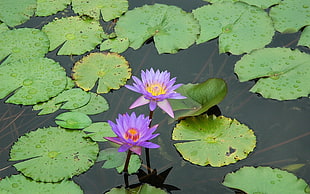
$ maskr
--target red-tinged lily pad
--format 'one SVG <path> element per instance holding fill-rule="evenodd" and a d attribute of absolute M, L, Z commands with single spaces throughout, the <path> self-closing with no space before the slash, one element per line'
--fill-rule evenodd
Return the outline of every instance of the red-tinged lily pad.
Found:
<path fill-rule="evenodd" d="M 97 93 L 106 93 L 113 89 L 119 89 L 123 85 L 124 85 L 131 75 L 131 69 L 128 64 L 125 58 L 115 53 L 92 53 L 87 56 L 83 58 L 74 65 L 73 70 L 73 78 L 78 86 L 87 91 L 91 90 L 95 85 L 98 80 L 98 84 Z"/>
<path fill-rule="evenodd" d="M 256 145 L 256 138 L 252 130 L 251 130 L 245 125 L 240 123 L 234 119 L 227 118 L 223 116 L 216 117 L 213 115 L 209 116 L 205 115 L 194 117 L 190 117 L 180 121 L 173 130 L 172 139 L 185 142 L 174 144 L 176 148 L 181 154 L 184 159 L 190 161 L 191 163 L 203 166 L 210 165 L 214 167 L 218 167 L 234 163 L 247 157 L 250 152 L 252 152 Z"/>

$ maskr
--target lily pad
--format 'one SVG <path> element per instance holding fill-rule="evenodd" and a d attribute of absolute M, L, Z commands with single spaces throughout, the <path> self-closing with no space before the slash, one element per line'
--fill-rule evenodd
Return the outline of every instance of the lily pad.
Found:
<path fill-rule="evenodd" d="M 82 129 L 91 125 L 92 121 L 85 113 L 75 112 L 66 112 L 58 115 L 55 119 L 56 124 L 64 128 L 73 129 Z"/>
<path fill-rule="evenodd" d="M 190 117 L 180 121 L 173 130 L 172 139 L 177 140 L 186 141 L 184 142 L 174 144 L 176 148 L 181 154 L 184 159 L 189 161 L 194 164 L 205 166 L 209 164 L 214 167 L 218 167 L 234 163 L 247 157 L 250 152 L 252 152 L 256 144 L 256 138 L 252 130 L 251 130 L 245 125 L 240 123 L 234 119 L 226 118 L 223 116 L 216 117 L 213 115 L 209 116 L 205 115 L 194 117 Z"/>
<path fill-rule="evenodd" d="M 77 130 L 67 130 L 55 127 L 50 127 L 48 128 L 40 128 L 35 131 L 30 132 L 19 138 L 12 147 L 10 154 L 10 161 L 25 160 L 18 163 L 14 164 L 15 168 L 26 176 L 38 181 L 49 182 L 59 182 L 60 180 L 67 179 L 84 172 L 90 168 L 93 165 L 99 151 L 98 145 L 89 139 L 83 138 L 84 132 Z"/>
<path fill-rule="evenodd" d="M 14 175 L 5 178 L 0 181 L 0 192 L 3 194 L 8 194 L 12 193 L 17 194 L 22 194 L 29 193 L 30 190 L 32 194 L 33 193 L 44 193 L 55 194 L 64 193 L 65 190 L 67 193 L 76 194 L 82 194 L 83 192 L 81 188 L 75 183 L 72 181 L 65 180 L 59 183 L 47 183 L 34 181 L 20 174 L 16 175 Z"/>
<path fill-rule="evenodd" d="M 181 119 L 185 117 L 194 116 L 200 115 L 208 110 L 208 109 L 222 101 L 226 95 L 227 91 L 227 86 L 224 80 L 215 78 L 206 80 L 204 83 L 190 84 L 183 85 L 175 91 L 188 98 L 184 99 L 179 99 L 175 100 L 173 99 L 169 99 L 171 105 L 175 114 L 175 119 Z"/>
<path fill-rule="evenodd" d="M 126 14 L 120 18 L 115 27 L 115 31 L 118 37 L 127 37 L 129 40 L 129 46 L 135 49 L 140 48 L 145 41 L 153 37 L 157 49 L 159 54 L 164 53 L 176 53 L 180 49 L 185 49 L 192 45 L 196 40 L 197 36 L 199 33 L 199 24 L 193 17 L 191 13 L 188 13 L 175 6 L 170 6 L 162 4 L 156 4 L 152 5 L 145 5 L 126 12 Z"/>
<path fill-rule="evenodd" d="M 292 50 L 288 48 L 263 48 L 265 49 L 256 50 L 249 54 L 242 57 L 235 65 L 235 72 L 238 76 L 240 81 L 242 82 L 258 78 L 260 78 L 250 90 L 252 92 L 260 93 L 263 97 L 281 100 L 288 100 L 295 99 L 299 97 L 307 97 L 310 92 L 310 68 L 309 64 L 310 58 L 310 54 L 302 53 L 298 50 Z"/>
<path fill-rule="evenodd" d="M 224 1 L 235 2 L 237 1 L 244 2 L 250 5 L 254 5 L 261 8 L 265 9 L 277 4 L 281 1 L 283 0 L 205 0 L 203 1 L 207 1 L 211 3 L 222 2 Z"/>
<path fill-rule="evenodd" d="M 27 57 L 27 58 L 0 66 L 0 97 L 1 99 L 5 97 L 15 91 L 13 95 L 6 100 L 7 103 L 21 104 L 26 105 L 31 105 L 40 102 L 46 101 L 50 98 L 57 95 L 62 91 L 63 91 L 67 83 L 66 74 L 65 70 L 59 65 L 59 63 L 47 58 L 31 58 Z"/>
<path fill-rule="evenodd" d="M 101 44 L 103 31 L 98 21 L 90 19 L 83 19 L 77 16 L 73 16 L 71 17 L 67 17 L 59 19 L 45 25 L 42 30 L 46 33 L 50 41 L 50 46 L 49 50 L 51 51 L 55 49 L 59 46 L 62 45 L 62 46 L 58 52 L 58 55 L 79 55 L 91 50 L 95 48 L 97 44 Z"/>
<path fill-rule="evenodd" d="M 100 142 L 104 142 L 108 140 L 102 137 L 114 137 L 116 136 L 114 132 L 112 130 L 111 126 L 106 122 L 95 122 L 97 123 L 93 123 L 89 126 L 87 127 L 82 131 L 87 132 L 87 136 L 86 134 L 85 137 L 89 137 L 90 138 L 94 141 Z"/>
<path fill-rule="evenodd" d="M 98 84 L 97 93 L 106 93 L 113 89 L 119 89 L 123 85 L 124 85 L 131 75 L 131 70 L 129 67 L 128 63 L 125 58 L 115 53 L 92 53 L 87 56 L 83 58 L 75 64 L 73 68 L 73 72 L 74 72 L 72 76 L 78 86 L 87 91 L 91 90 L 95 85 L 98 79 Z"/>
<path fill-rule="evenodd" d="M 12 27 L 23 23 L 29 19 L 34 13 L 36 8 L 36 0 L 14 0 L 16 1 L 8 0 L 1 0 L 0 3 L 0 20 L 8 25 Z"/>
<path fill-rule="evenodd" d="M 219 36 L 219 53 L 229 52 L 236 55 L 247 53 L 257 48 L 261 48 L 270 43 L 274 34 L 274 28 L 271 19 L 263 9 L 238 2 L 233 3 L 231 2 L 224 2 L 220 3 L 215 3 L 211 5 L 206 5 L 195 10 L 193 10 L 194 17 L 199 21 L 201 28 L 201 32 L 199 37 L 197 40 L 197 44 L 203 43 Z"/>
<path fill-rule="evenodd" d="M 71 0 L 37 0 L 37 4 L 36 13 L 37 16 L 48 16 L 56 13 L 65 9 L 71 2 Z"/>
<path fill-rule="evenodd" d="M 272 19 L 274 23 L 274 26 L 276 30 L 282 33 L 292 33 L 296 32 L 305 26 L 310 25 L 310 1 L 300 0 L 284 0 L 279 3 L 279 5 L 272 7 L 269 13 L 269 14 Z"/>
<path fill-rule="evenodd" d="M 97 20 L 99 20 L 100 12 L 102 15 L 102 17 L 104 21 L 109 21 L 111 20 L 119 17 L 128 10 L 128 1 L 126 0 L 94 0 L 90 1 L 80 0 L 72 0 L 72 8 L 74 12 L 79 14 L 80 15 L 87 15 L 96 19 Z"/>
<path fill-rule="evenodd" d="M 25 59 L 31 57 L 43 57 L 48 52 L 49 42 L 48 38 L 45 33 L 37 29 L 25 28 L 18 28 L 20 29 L 7 30 L 1 34 L 0 43 L 1 47 L 0 48 L 0 61 L 7 57 L 8 57 L 2 64 L 8 63 L 14 61 L 21 59 Z"/>
<path fill-rule="evenodd" d="M 159 188 L 154 187 L 148 184 L 143 184 L 139 186 L 131 189 L 127 189 L 123 187 L 121 188 L 114 188 L 107 192 L 107 194 L 125 194 L 123 193 L 130 194 L 137 194 L 135 193 L 144 194 L 164 194 L 168 193 Z"/>
<path fill-rule="evenodd" d="M 73 109 L 70 111 L 77 112 L 75 111 L 84 113 L 88 115 L 93 115 L 101 113 L 109 109 L 109 105 L 106 99 L 102 96 L 95 93 L 90 92 L 90 99 L 88 103 L 86 105 L 76 109 Z"/>
<path fill-rule="evenodd" d="M 310 26 L 306 26 L 308 27 L 305 27 L 303 31 L 302 32 L 302 33 L 298 42 L 298 45 L 305 46 L 309 48 L 310 48 Z"/>
<path fill-rule="evenodd" d="M 299 194 L 303 194 L 310 193 L 310 188 L 304 180 L 298 178 L 293 174 L 279 169 L 275 169 L 268 167 L 264 167 L 260 166 L 256 168 L 254 167 L 244 167 L 235 172 L 227 174 L 225 177 L 223 184 L 228 187 L 238 189 L 243 191 L 247 193 L 271 193 L 292 194 L 290 193 Z"/>
<path fill-rule="evenodd" d="M 129 42 L 128 38 L 124 38 L 116 37 L 117 38 L 108 39 L 103 42 L 100 46 L 100 51 L 109 50 L 109 48 L 111 52 L 115 52 L 120 53 L 124 52 L 129 46 Z"/>
<path fill-rule="evenodd" d="M 4 32 L 9 30 L 8 26 L 4 23 L 0 22 L 0 33 Z"/>

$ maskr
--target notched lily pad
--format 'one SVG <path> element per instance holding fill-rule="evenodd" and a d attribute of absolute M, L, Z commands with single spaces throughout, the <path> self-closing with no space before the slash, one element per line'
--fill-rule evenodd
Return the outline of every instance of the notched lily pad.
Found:
<path fill-rule="evenodd" d="M 159 188 L 154 187 L 148 184 L 143 184 L 135 188 L 127 189 L 123 187 L 121 188 L 114 188 L 107 192 L 107 194 L 125 194 L 123 193 L 134 194 L 138 193 L 141 194 L 164 194 L 168 193 Z"/>
<path fill-rule="evenodd" d="M 292 193 L 297 194 L 303 194 L 310 193 L 310 188 L 304 180 L 298 178 L 293 174 L 279 169 L 275 169 L 268 167 L 264 167 L 260 166 L 256 168 L 254 167 L 244 167 L 235 172 L 230 173 L 226 175 L 223 184 L 228 187 L 238 189 L 243 191 L 246 193 L 277 193 L 288 194 Z"/>
<path fill-rule="evenodd" d="M 58 55 L 79 55 L 91 50 L 95 48 L 99 44 L 101 43 L 102 39 L 103 31 L 98 21 L 90 19 L 83 19 L 77 16 L 73 16 L 71 17 L 67 17 L 56 20 L 45 25 L 42 29 L 47 35 L 50 41 L 50 46 L 49 50 L 51 51 L 55 49 L 59 46 L 62 45 L 62 46 L 58 52 Z"/>
<path fill-rule="evenodd" d="M 263 48 L 265 49 L 256 50 L 249 54 L 242 57 L 235 65 L 235 72 L 238 76 L 239 80 L 242 82 L 258 78 L 260 78 L 250 90 L 252 92 L 260 93 L 263 97 L 281 100 L 288 100 L 295 99 L 299 97 L 307 97 L 310 93 L 310 68 L 309 64 L 310 58 L 310 54 L 302 53 L 298 50 L 292 50 L 288 48 Z"/>
<path fill-rule="evenodd" d="M 126 0 L 94 0 L 90 1 L 80 0 L 72 0 L 72 9 L 73 9 L 75 13 L 77 13 L 81 15 L 87 15 L 96 19 L 97 20 L 99 20 L 100 12 L 102 15 L 102 17 L 104 21 L 109 21 L 111 20 L 119 17 L 128 10 L 128 1 Z"/>
<path fill-rule="evenodd" d="M 13 92 L 15 93 L 5 101 L 8 103 L 30 105 L 37 104 L 35 103 L 46 101 L 50 98 L 57 95 L 62 91 L 63 91 L 67 83 L 66 74 L 65 70 L 59 65 L 59 63 L 47 58 L 25 58 L 25 59 L 17 61 L 7 64 L 0 66 L 0 100 Z"/>
<path fill-rule="evenodd" d="M 65 9 L 71 2 L 71 0 L 37 0 L 37 4 L 36 13 L 34 13 L 38 16 L 48 16 L 56 13 Z"/>
<path fill-rule="evenodd" d="M 58 115 L 55 119 L 56 124 L 64 128 L 73 129 L 82 129 L 91 125 L 92 121 L 85 113 L 77 112 L 66 112 Z"/>
<path fill-rule="evenodd" d="M 74 65 L 73 70 L 73 74 L 72 76 L 78 86 L 87 91 L 91 90 L 95 85 L 98 80 L 98 84 L 97 93 L 106 93 L 113 89 L 119 89 L 123 85 L 124 85 L 131 75 L 131 69 L 128 64 L 125 58 L 115 53 L 92 53 L 87 56 L 83 58 Z"/>
<path fill-rule="evenodd" d="M 193 10 L 194 17 L 200 22 L 201 30 L 197 43 L 198 44 L 208 41 L 217 37 L 219 37 L 219 53 L 229 52 L 236 55 L 247 53 L 255 49 L 261 48 L 270 43 L 274 34 L 274 28 L 271 19 L 264 10 L 255 6 L 251 6 L 244 3 L 236 2 L 235 3 L 229 2 L 224 2 L 220 3 L 215 3 L 211 5 L 206 5 L 195 10 Z"/>
<path fill-rule="evenodd" d="M 250 130 L 245 124 L 240 124 L 237 120 L 223 117 L 223 116 L 216 117 L 213 115 L 209 116 L 205 115 L 194 117 L 190 117 L 180 121 L 173 130 L 172 139 L 186 141 L 182 143 L 176 143 L 174 144 L 176 148 L 181 154 L 184 159 L 190 161 L 191 163 L 203 166 L 210 165 L 214 167 L 218 167 L 234 163 L 247 157 L 250 152 L 252 152 L 256 145 L 256 138 L 252 130 Z"/>
<path fill-rule="evenodd" d="M 83 194 L 82 190 L 77 184 L 72 181 L 65 180 L 59 183 L 50 183 L 38 182 L 28 178 L 20 174 L 16 175 L 14 175 L 5 178 L 0 181 L 0 192 L 3 194 L 7 194 L 11 193 L 18 194 L 22 194 L 29 193 L 30 190 L 33 193 L 42 193 L 57 194 L 62 193 L 65 191 L 69 193 L 79 194 Z"/>
<path fill-rule="evenodd" d="M 104 137 L 115 137 L 115 134 L 112 130 L 111 126 L 106 122 L 95 122 L 97 123 L 93 123 L 89 126 L 82 130 L 88 134 L 84 136 L 86 137 L 90 137 L 93 141 L 103 142 L 107 141 Z"/>
<path fill-rule="evenodd" d="M 10 161 L 26 160 L 13 165 L 17 170 L 22 172 L 25 176 L 30 177 L 36 181 L 49 182 L 59 182 L 60 180 L 67 179 L 84 172 L 92 166 L 97 157 L 99 150 L 97 143 L 83 137 L 84 136 L 84 132 L 77 130 L 67 130 L 55 127 L 51 127 L 47 128 L 40 128 L 35 131 L 30 132 L 19 138 L 12 147 L 10 154 Z"/>
<path fill-rule="evenodd" d="M 109 50 L 112 52 L 121 53 L 125 51 L 129 46 L 129 42 L 128 38 L 124 38 L 116 37 L 117 38 L 113 38 L 105 40 L 100 46 L 100 51 Z"/>
<path fill-rule="evenodd" d="M 102 96 L 95 93 L 90 92 L 90 99 L 88 103 L 86 105 L 76 109 L 72 109 L 71 111 L 75 112 L 75 111 L 84 113 L 88 115 L 93 115 L 101 113 L 108 110 L 109 109 L 109 105 L 106 99 Z"/>
<path fill-rule="evenodd" d="M 188 13 L 175 6 L 170 6 L 162 4 L 156 4 L 152 5 L 145 5 L 126 12 L 126 14 L 120 18 L 115 27 L 116 34 L 120 37 L 127 37 L 129 40 L 129 46 L 135 49 L 140 48 L 145 41 L 153 37 L 157 49 L 159 54 L 164 53 L 176 53 L 180 49 L 185 49 L 192 45 L 196 40 L 197 36 L 199 33 L 199 24 L 193 17 L 191 13 Z"/>

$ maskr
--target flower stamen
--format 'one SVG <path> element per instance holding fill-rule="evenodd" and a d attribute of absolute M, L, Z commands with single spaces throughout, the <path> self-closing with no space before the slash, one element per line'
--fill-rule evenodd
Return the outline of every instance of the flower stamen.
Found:
<path fill-rule="evenodd" d="M 131 129 L 128 129 L 124 135 L 124 137 L 126 140 L 130 139 L 134 142 L 137 142 L 138 141 L 140 137 L 139 132 L 138 130 L 134 128 L 129 128 Z"/>
<path fill-rule="evenodd" d="M 166 86 L 165 88 L 162 84 L 156 83 L 152 83 L 154 84 L 147 84 L 145 90 L 146 88 L 146 91 L 150 93 L 154 96 L 157 96 L 162 94 L 166 94 L 167 91 Z"/>

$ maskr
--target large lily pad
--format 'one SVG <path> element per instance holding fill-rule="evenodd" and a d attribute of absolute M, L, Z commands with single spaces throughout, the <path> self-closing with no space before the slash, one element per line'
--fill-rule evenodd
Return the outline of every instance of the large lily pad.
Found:
<path fill-rule="evenodd" d="M 169 99 L 172 107 L 175 113 L 175 119 L 179 119 L 190 116 L 196 116 L 201 114 L 207 111 L 208 109 L 222 101 L 226 95 L 227 91 L 227 86 L 224 80 L 215 78 L 206 80 L 204 83 L 192 84 L 187 84 L 182 86 L 175 91 L 187 97 L 186 99 L 179 99 L 175 100 L 173 99 Z"/>
<path fill-rule="evenodd" d="M 13 0 L 15 1 L 9 0 L 1 0 L 0 3 L 0 21 L 1 21 L 12 27 L 23 23 L 26 21 L 33 15 L 36 8 L 36 0 Z"/>
<path fill-rule="evenodd" d="M 82 173 L 89 169 L 93 165 L 99 151 L 98 144 L 88 139 L 83 138 L 84 132 L 76 130 L 67 130 L 55 127 L 50 127 L 48 128 L 41 128 L 26 134 L 18 139 L 12 147 L 10 154 L 10 161 L 26 160 L 15 164 L 16 169 L 22 172 L 26 176 L 38 181 L 49 182 L 57 182 L 61 180 L 70 178 L 74 176 Z"/>
<path fill-rule="evenodd" d="M 265 9 L 271 7 L 273 5 L 277 4 L 281 1 L 283 0 L 205 0 L 203 1 L 207 1 L 211 3 L 221 2 L 226 1 L 235 2 L 237 1 L 244 2 L 250 5 L 254 5 L 261 8 Z"/>
<path fill-rule="evenodd" d="M 302 32 L 302 33 L 298 42 L 298 45 L 306 46 L 306 47 L 310 48 L 310 26 L 306 26 L 308 27 L 305 27 L 303 31 Z"/>
<path fill-rule="evenodd" d="M 23 59 L 31 57 L 43 57 L 48 52 L 49 42 L 48 38 L 45 33 L 37 29 L 25 28 L 18 28 L 20 29 L 8 30 L 4 31 L 0 36 L 0 61 L 7 57 L 9 57 L 2 63 L 8 63 L 16 60 Z"/>
<path fill-rule="evenodd" d="M 233 3 L 231 2 L 223 2 L 221 3 L 215 3 L 211 5 L 207 5 L 199 8 L 193 11 L 194 17 L 199 21 L 201 28 L 201 32 L 197 42 L 199 44 L 210 40 L 219 37 L 219 53 L 229 52 L 238 55 L 243 53 L 247 53 L 254 49 L 261 48 L 270 43 L 274 34 L 274 28 L 271 19 L 263 9 L 238 2 Z"/>
<path fill-rule="evenodd" d="M 129 189 L 123 188 L 125 187 L 119 188 L 114 188 L 107 192 L 106 194 L 125 194 L 123 193 L 130 194 L 137 194 L 135 193 L 144 194 L 164 194 L 168 193 L 159 188 L 154 187 L 148 184 L 143 184 L 139 186 L 134 188 Z"/>
<path fill-rule="evenodd" d="M 269 167 L 262 167 L 260 166 L 256 168 L 254 167 L 244 167 L 235 172 L 227 174 L 225 177 L 223 184 L 228 187 L 238 189 L 243 191 L 247 193 L 273 193 L 290 194 L 294 193 L 295 194 L 303 194 L 310 193 L 310 188 L 304 180 L 297 178 L 294 174 L 278 169 L 273 169 Z"/>
<path fill-rule="evenodd" d="M 56 124 L 64 128 L 73 129 L 82 129 L 91 125 L 92 121 L 85 113 L 77 112 L 66 112 L 58 115 L 55 119 Z"/>
<path fill-rule="evenodd" d="M 159 53 L 176 53 L 180 49 L 185 49 L 194 43 L 199 33 L 199 25 L 193 17 L 191 13 L 187 13 L 180 8 L 174 6 L 170 6 L 162 4 L 155 4 L 153 5 L 145 5 L 126 12 L 126 14 L 120 18 L 115 27 L 116 34 L 120 37 L 127 37 L 130 43 L 130 47 L 137 49 L 147 40 L 153 37 L 157 49 Z"/>
<path fill-rule="evenodd" d="M 66 73 L 64 69 L 59 65 L 59 63 L 47 58 L 25 58 L 25 59 L 17 61 L 7 64 L 0 66 L 0 97 L 1 99 L 5 97 L 15 91 L 13 95 L 6 100 L 6 102 L 11 103 L 17 104 L 30 105 L 45 101 L 63 91 L 67 83 Z"/>
<path fill-rule="evenodd" d="M 97 93 L 106 93 L 113 89 L 119 89 L 123 85 L 124 85 L 131 75 L 131 70 L 129 67 L 128 63 L 125 58 L 115 53 L 106 53 L 108 54 L 100 53 L 92 53 L 87 56 L 83 58 L 74 65 L 73 70 L 73 78 L 78 86 L 87 91 L 91 90 L 95 85 L 98 79 L 98 84 Z"/>
<path fill-rule="evenodd" d="M 65 9 L 71 2 L 71 0 L 37 0 L 37 4 L 36 13 L 37 16 L 48 16 L 56 13 Z"/>
<path fill-rule="evenodd" d="M 260 78 L 252 88 L 250 91 L 260 93 L 263 97 L 281 100 L 288 100 L 295 99 L 299 97 L 306 97 L 310 92 L 310 68 L 309 64 L 310 58 L 310 54 L 302 53 L 298 50 L 292 50 L 288 48 L 265 48 L 263 49 L 254 51 L 251 53 L 242 57 L 235 65 L 235 71 L 238 76 L 240 81 L 242 82 L 258 78 Z"/>
<path fill-rule="evenodd" d="M 104 21 L 109 21 L 111 20 L 119 17 L 128 10 L 128 1 L 126 0 L 94 0 L 90 1 L 80 0 L 72 0 L 73 11 L 74 9 L 75 13 L 77 13 L 81 15 L 87 15 L 99 20 L 100 12 L 102 15 L 102 17 Z"/>
<path fill-rule="evenodd" d="M 56 194 L 63 193 L 78 194 L 82 194 L 83 192 L 81 188 L 75 183 L 72 181 L 65 180 L 59 183 L 47 183 L 34 181 L 20 174 L 18 175 L 13 175 L 9 177 L 7 177 L 0 181 L 0 192 L 3 194 L 22 194 L 29 193 L 30 190 L 32 194 L 33 193 L 43 193 Z"/>
<path fill-rule="evenodd" d="M 284 0 L 279 3 L 279 5 L 272 7 L 269 14 L 271 17 L 274 23 L 275 29 L 280 32 L 285 33 L 292 33 L 296 32 L 304 26 L 310 25 L 310 1 L 306 0 Z"/>
<path fill-rule="evenodd" d="M 63 44 L 58 53 L 60 55 L 79 55 L 91 50 L 95 48 L 97 44 L 101 44 L 103 31 L 98 21 L 90 19 L 83 19 L 77 16 L 69 17 L 58 19 L 44 26 L 42 30 L 47 34 L 50 41 L 50 51 L 55 49 L 62 44 Z"/>
<path fill-rule="evenodd" d="M 190 117 L 180 121 L 173 130 L 172 139 L 177 140 L 186 141 L 184 142 L 174 144 L 176 148 L 181 154 L 184 159 L 189 161 L 192 163 L 203 166 L 210 165 L 214 167 L 218 167 L 234 163 L 247 157 L 248 154 L 253 151 L 256 144 L 256 138 L 252 130 L 249 129 L 246 125 L 240 124 L 237 120 L 223 117 L 224 116 L 216 117 L 213 115 L 209 116 L 205 115 L 194 117 Z"/>

